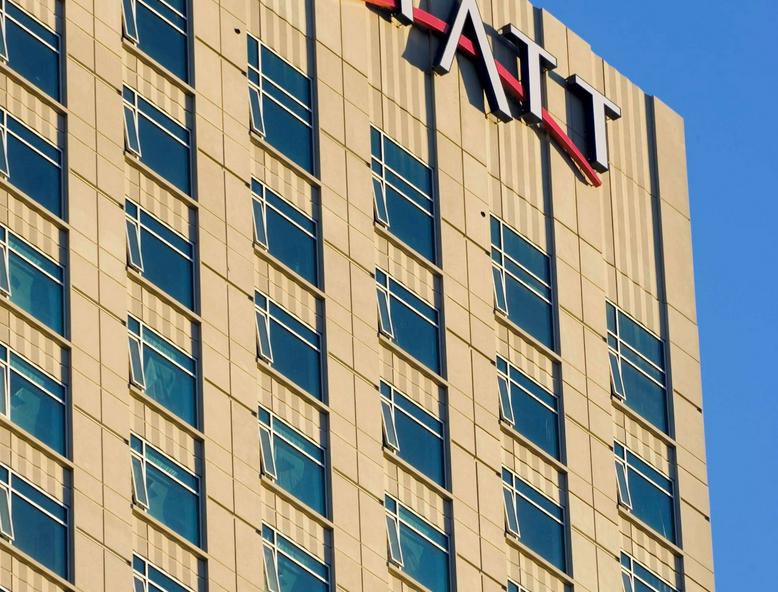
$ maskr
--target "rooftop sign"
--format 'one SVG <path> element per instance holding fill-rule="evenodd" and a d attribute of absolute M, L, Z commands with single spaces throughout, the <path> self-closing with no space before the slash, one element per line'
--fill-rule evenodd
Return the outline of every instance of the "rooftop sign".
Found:
<path fill-rule="evenodd" d="M 589 156 L 585 156 L 542 104 L 542 81 L 546 72 L 556 67 L 557 59 L 511 23 L 503 27 L 499 33 L 518 51 L 521 64 L 521 82 L 503 65 L 494 58 L 476 0 L 461 0 L 450 25 L 425 10 L 413 7 L 412 0 L 364 0 L 368 5 L 391 11 L 401 22 L 427 30 L 444 38 L 445 42 L 435 65 L 435 71 L 441 75 L 449 72 L 457 51 L 477 61 L 491 111 L 499 120 L 508 121 L 514 119 L 508 101 L 509 95 L 526 107 L 522 116 L 528 123 L 541 125 L 566 154 L 570 157 L 593 186 L 598 187 L 603 184 L 598 174 L 609 169 L 606 118 L 617 119 L 621 116 L 620 108 L 576 74 L 567 78 L 567 88 L 581 98 L 588 111 L 588 126 L 591 134 Z M 465 27 L 469 22 L 474 38 L 464 35 Z"/>

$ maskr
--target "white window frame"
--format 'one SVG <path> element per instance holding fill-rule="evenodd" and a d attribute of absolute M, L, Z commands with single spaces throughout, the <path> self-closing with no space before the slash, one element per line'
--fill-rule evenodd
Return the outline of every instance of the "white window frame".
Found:
<path fill-rule="evenodd" d="M 393 138 L 375 126 L 370 127 L 379 134 L 381 153 L 380 157 L 371 154 L 371 164 L 376 164 L 381 170 L 381 174 L 372 170 L 373 180 L 381 184 L 381 194 L 382 206 L 386 214 L 385 221 L 379 216 L 378 205 L 376 201 L 378 197 L 375 192 L 376 188 L 374 184 L 374 208 L 375 218 L 378 223 L 386 228 L 391 228 L 386 192 L 387 185 L 391 187 L 409 203 L 434 221 L 437 214 L 437 208 L 432 167 L 421 159 L 409 151 Z M 429 171 L 432 190 L 429 194 L 404 176 L 390 167 L 386 162 L 386 141 L 394 143 L 408 156 L 416 161 Z M 386 174 L 387 169 L 429 201 L 431 211 L 425 210 L 401 189 L 390 182 Z M 437 229 L 433 230 L 437 234 Z"/>
<path fill-rule="evenodd" d="M 621 336 L 620 314 L 626 316 L 640 328 L 653 337 L 665 347 L 665 341 L 660 337 L 648 329 L 641 323 L 626 313 L 612 302 L 607 300 L 607 304 L 614 308 L 616 319 L 616 332 L 606 329 L 608 336 L 614 338 L 618 347 L 614 348 L 609 342 L 608 349 L 611 357 L 609 362 L 611 377 L 612 395 L 623 401 L 627 401 L 628 395 L 623 376 L 623 364 L 628 363 L 630 367 L 661 388 L 667 397 L 667 370 L 657 365 L 636 349 L 628 344 Z M 624 355 L 623 349 L 627 349 L 661 374 L 664 380 L 660 382 Z M 621 394 L 617 393 L 616 380 L 620 381 L 621 387 Z M 614 357 L 618 368 L 618 376 L 614 376 L 614 361 Z"/>
<path fill-rule="evenodd" d="M 262 359 L 272 364 L 274 360 L 271 335 L 270 332 L 270 322 L 269 301 L 267 301 L 267 307 L 264 309 L 255 303 L 256 332 L 257 348 L 258 356 Z"/>
<path fill-rule="evenodd" d="M 656 588 L 651 584 L 638 576 L 634 567 L 636 563 L 643 569 L 650 573 L 668 587 L 673 590 L 677 591 L 677 587 L 671 584 L 666 580 L 628 554 L 622 551 L 622 553 L 630 562 L 631 566 L 629 569 L 621 562 L 622 575 L 622 579 L 624 586 L 624 592 L 635 592 L 635 582 L 637 581 L 654 592 L 658 592 Z"/>
<path fill-rule="evenodd" d="M 149 567 L 152 567 L 171 580 L 177 585 L 190 592 L 194 592 L 192 589 L 184 584 L 174 576 L 165 570 L 154 564 L 137 553 L 133 553 L 133 575 L 134 583 L 139 583 L 143 586 L 142 591 L 149 592 L 149 585 L 153 586 L 154 591 L 161 590 L 164 592 L 170 592 L 169 590 L 165 590 L 157 583 L 152 581 L 149 572 Z M 135 569 L 135 557 L 144 563 L 145 574 Z M 133 592 L 137 592 L 137 588 L 133 587 Z"/>
<path fill-rule="evenodd" d="M 282 554 L 288 560 L 294 563 L 301 569 L 330 588 L 331 567 L 319 559 L 289 538 L 283 535 L 276 529 L 264 523 L 263 527 L 272 531 L 275 540 L 270 541 L 263 536 L 262 538 L 266 580 L 267 585 L 270 592 L 274 592 L 273 584 L 279 583 L 278 592 L 281 592 L 278 568 L 278 553 Z M 294 546 L 300 552 L 326 568 L 328 577 L 325 579 L 292 556 L 283 552 L 278 545 L 277 541 L 278 537 L 283 537 L 289 544 Z M 271 559 L 270 564 L 274 572 L 269 573 L 268 568 L 268 560 Z M 274 579 L 271 583 L 271 577 Z"/>
<path fill-rule="evenodd" d="M 45 491 L 35 484 L 12 470 L 6 465 L 0 465 L 8 473 L 8 481 L 0 481 L 0 487 L 4 487 L 9 497 L 9 510 L 13 509 L 13 496 L 16 495 L 45 515 L 52 520 L 61 525 L 69 532 L 70 528 L 69 524 L 70 520 L 70 508 L 62 502 Z M 13 479 L 19 479 L 35 490 L 42 496 L 53 502 L 63 510 L 65 518 L 64 520 L 54 515 L 34 501 L 13 488 L 12 483 Z M 16 525 L 13 524 L 13 517 L 11 513 L 11 527 L 14 531 Z M 68 555 L 71 550 L 68 549 Z"/>
<path fill-rule="evenodd" d="M 137 21 L 137 4 L 136 0 L 122 0 L 122 20 L 124 37 L 129 41 L 136 45 L 140 43 Z M 130 29 L 128 22 L 128 18 L 130 19 L 134 33 Z M 128 7 L 131 12 L 130 16 L 127 13 Z"/>
<path fill-rule="evenodd" d="M 393 512 L 385 505 L 387 529 L 387 536 L 390 536 L 390 530 L 395 524 L 396 528 L 398 547 L 402 556 L 402 542 L 400 530 L 400 524 L 411 530 L 418 536 L 445 553 L 448 559 L 448 569 L 451 570 L 451 539 L 449 534 L 439 529 L 406 505 L 401 503 L 398 499 L 392 496 L 386 495 L 385 497 L 393 500 L 397 512 Z M 400 509 L 401 507 L 410 514 L 414 515 L 422 522 L 446 538 L 447 543 L 446 547 L 441 546 L 438 542 L 433 540 L 423 532 L 419 530 L 412 524 L 402 519 Z M 390 561 L 401 568 L 405 563 L 398 563 L 390 557 Z"/>
<path fill-rule="evenodd" d="M 0 110 L 0 150 L 2 150 L 2 154 L 0 154 L 0 177 L 1 177 L 7 180 L 10 178 L 10 164 L 8 154 L 8 149 L 7 138 L 8 134 L 7 119 L 7 114 L 4 110 Z M 6 36 L 4 32 L 5 27 L 4 18 L 1 25 L 3 29 L 2 36 Z"/>
<path fill-rule="evenodd" d="M 200 505 L 202 505 L 202 501 L 201 488 L 202 484 L 200 476 L 161 450 L 133 432 L 131 432 L 130 446 L 131 456 L 140 460 L 143 471 L 143 481 L 147 492 L 147 465 L 151 464 L 159 471 L 165 474 L 165 476 L 196 496 Z M 147 458 L 146 450 L 149 448 L 153 449 L 159 455 L 164 457 L 170 462 L 178 467 L 195 479 L 198 488 L 193 488 Z M 142 453 L 135 450 L 132 446 L 132 438 L 134 437 L 141 443 L 143 451 Z M 198 522 L 198 528 L 202 530 L 202 524 Z M 147 507 L 143 509 L 147 511 L 151 508 Z M 200 521 L 202 520 L 202 516 L 200 516 Z"/>
<path fill-rule="evenodd" d="M 4 482 L 0 482 L 0 536 L 11 543 L 14 539 L 15 535 L 12 511 L 12 493 L 10 488 L 10 484 Z"/>
<path fill-rule="evenodd" d="M 497 252 L 500 259 L 499 263 L 492 258 L 493 268 L 501 275 L 501 287 L 505 300 L 505 311 L 498 309 L 496 292 L 497 286 L 495 281 L 495 309 L 509 315 L 509 305 L 507 301 L 506 279 L 508 275 L 544 302 L 553 307 L 554 288 L 550 282 L 554 279 L 550 276 L 548 282 L 535 274 L 505 250 L 505 232 L 506 228 L 521 238 L 532 248 L 547 259 L 549 266 L 549 270 L 551 274 L 551 258 L 548 253 L 536 245 L 516 230 L 510 227 L 501 219 L 495 216 L 491 216 L 499 225 L 501 247 L 496 247 L 492 242 L 491 249 Z M 549 291 L 550 297 L 539 292 L 536 288 L 510 272 L 505 264 L 506 259 L 511 260 L 515 266 L 520 268 L 537 282 L 545 287 Z"/>
<path fill-rule="evenodd" d="M 385 275 L 387 279 L 386 284 L 376 283 L 379 327 L 380 332 L 393 340 L 395 336 L 390 302 L 391 298 L 388 285 L 389 279 L 388 273 Z"/>

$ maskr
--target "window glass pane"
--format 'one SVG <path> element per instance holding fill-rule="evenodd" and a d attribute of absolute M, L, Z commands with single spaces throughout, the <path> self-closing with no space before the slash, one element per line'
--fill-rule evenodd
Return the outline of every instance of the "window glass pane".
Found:
<path fill-rule="evenodd" d="M 14 545 L 62 577 L 67 579 L 68 554 L 68 537 L 67 528 L 50 517 L 29 502 L 14 493 L 12 503 L 12 513 L 14 525 L 21 525 L 15 529 Z"/>
<path fill-rule="evenodd" d="M 7 295 L 10 291 L 10 282 L 8 264 L 8 252 L 5 246 L 0 246 L 0 290 Z"/>
<path fill-rule="evenodd" d="M 398 524 L 396 518 L 388 515 L 386 517 L 387 530 L 390 556 L 390 560 L 396 564 L 402 565 L 403 561 L 402 553 L 399 536 Z"/>
<path fill-rule="evenodd" d="M 553 322 L 551 305 L 541 299 L 533 292 L 508 275 L 506 279 L 506 293 L 509 319 L 524 329 L 531 335 L 548 347 L 553 348 Z"/>
<path fill-rule="evenodd" d="M 399 301 L 395 298 L 391 298 L 391 310 L 396 342 L 402 348 L 415 358 L 423 363 L 436 373 L 440 373 L 439 348 L 439 337 L 437 327 L 422 319 L 415 311 Z"/>
<path fill-rule="evenodd" d="M 667 402 L 665 390 L 645 376 L 628 363 L 621 363 L 624 388 L 627 395 L 626 404 L 636 412 L 661 430 L 666 432 L 668 428 L 667 411 Z"/>
<path fill-rule="evenodd" d="M 268 246 L 268 241 L 265 218 L 265 206 L 259 199 L 253 199 L 253 208 L 255 231 L 255 240 L 260 244 L 264 246 Z"/>
<path fill-rule="evenodd" d="M 549 260 L 547 256 L 522 237 L 507 226 L 503 226 L 504 250 L 513 259 L 524 267 L 530 272 L 546 283 L 550 283 Z"/>
<path fill-rule="evenodd" d="M 384 156 L 386 164 L 390 167 L 399 175 L 406 179 L 416 187 L 428 195 L 432 195 L 432 177 L 430 169 L 397 144 L 387 137 L 384 144 L 385 152 Z"/>
<path fill-rule="evenodd" d="M 449 571 L 448 554 L 435 546 L 404 524 L 400 524 L 400 532 L 403 560 L 403 570 L 416 580 L 434 592 L 449 592 Z"/>
<path fill-rule="evenodd" d="M 269 592 L 281 592 L 279 580 L 275 562 L 275 557 L 272 549 L 266 546 L 263 546 L 263 550 L 265 573 L 265 577 Z"/>
<path fill-rule="evenodd" d="M 149 502 L 146 487 L 146 481 L 142 463 L 141 460 L 134 456 L 131 456 L 132 477 L 135 501 L 144 508 L 148 508 Z"/>
<path fill-rule="evenodd" d="M 498 376 L 498 385 L 500 404 L 502 419 L 512 424 L 514 423 L 514 415 L 507 381 L 505 377 Z"/>
<path fill-rule="evenodd" d="M 267 314 L 262 312 L 256 311 L 256 318 L 258 337 L 259 355 L 265 359 L 272 362 L 273 358 L 272 348 L 269 330 L 269 324 Z"/>
<path fill-rule="evenodd" d="M 141 353 L 141 346 L 139 340 L 133 336 L 129 336 L 128 340 L 129 350 L 131 381 L 138 386 L 145 389 L 145 378 Z"/>
<path fill-rule="evenodd" d="M 262 135 L 265 134 L 264 120 L 261 108 L 261 99 L 259 90 L 251 85 L 249 88 L 249 100 L 250 110 L 251 126 L 252 130 Z"/>
<path fill-rule="evenodd" d="M 199 545 L 199 501 L 198 496 L 179 485 L 163 472 L 152 465 L 147 464 L 147 478 L 149 501 L 149 511 L 151 515 L 195 545 Z"/>
<path fill-rule="evenodd" d="M 143 270 L 143 263 L 140 239 L 140 235 L 137 223 L 133 222 L 130 220 L 126 220 L 127 239 L 128 251 L 128 257 L 130 265 L 140 270 Z"/>
<path fill-rule="evenodd" d="M 308 78 L 288 64 L 282 59 L 264 46 L 261 48 L 262 56 L 262 73 L 301 102 L 307 105 L 311 104 L 310 89 L 310 83 Z"/>
<path fill-rule="evenodd" d="M 129 39 L 137 41 L 138 39 L 138 35 L 136 19 L 136 13 L 134 9 L 134 0 L 122 0 L 122 7 L 123 25 L 125 34 Z"/>
<path fill-rule="evenodd" d="M 272 436 L 269 430 L 263 427 L 260 427 L 260 442 L 262 458 L 262 471 L 267 475 L 273 478 L 277 478 L 277 471 L 275 461 L 275 456 L 272 441 Z"/>
<path fill-rule="evenodd" d="M 507 530 L 511 533 L 518 536 L 520 533 L 514 502 L 514 493 L 510 490 L 503 488 L 503 497 L 506 519 Z"/>
<path fill-rule="evenodd" d="M 373 183 L 374 199 L 375 215 L 377 220 L 385 225 L 389 224 L 388 210 L 386 196 L 382 182 L 378 179 L 373 178 Z"/>
<path fill-rule="evenodd" d="M 321 399 L 321 380 L 319 352 L 313 349 L 303 341 L 274 319 L 271 319 L 270 328 L 271 339 L 274 356 L 273 367 L 317 399 Z"/>
<path fill-rule="evenodd" d="M 557 414 L 541 403 L 516 385 L 512 385 L 511 390 L 512 402 L 514 413 L 516 430 L 555 458 L 559 458 L 559 431 Z"/>
<path fill-rule="evenodd" d="M 6 18 L 6 40 L 9 66 L 57 101 L 60 97 L 59 68 L 59 55 L 50 42 L 55 41 L 55 47 L 59 46 L 58 37 L 8 2 L 6 5 L 10 18 Z M 42 34 L 48 43 L 44 43 L 19 24 L 22 23 L 37 34 Z"/>
<path fill-rule="evenodd" d="M 11 420 L 61 454 L 66 454 L 65 413 L 65 405 L 57 401 L 38 386 L 16 371 L 11 371 L 10 387 Z"/>
<path fill-rule="evenodd" d="M 434 220 L 430 215 L 419 208 L 393 188 L 386 186 L 386 200 L 391 233 L 429 260 L 434 260 L 435 255 Z"/>
<path fill-rule="evenodd" d="M 14 531 L 10 506 L 10 492 L 4 487 L 0 486 L 0 534 L 11 539 L 14 537 Z"/>
<path fill-rule="evenodd" d="M 315 238 L 307 234 L 283 216 L 274 207 L 267 207 L 267 227 L 269 252 L 311 283 L 317 286 L 317 247 Z"/>
<path fill-rule="evenodd" d="M 61 216 L 61 171 L 59 167 L 45 158 L 21 140 L 14 134 L 8 133 L 7 138 L 7 149 L 10 171 L 9 181 L 37 202 L 57 216 Z"/>
<path fill-rule="evenodd" d="M 274 440 L 276 445 L 275 451 L 276 455 L 277 477 L 278 484 L 299 499 L 322 515 L 326 513 L 325 500 L 325 483 L 324 468 L 302 454 L 282 439 L 276 436 Z"/>
<path fill-rule="evenodd" d="M 632 586 L 632 581 L 629 573 L 622 573 L 622 577 L 623 587 L 624 592 L 634 592 Z"/>
<path fill-rule="evenodd" d="M 618 490 L 619 500 L 624 506 L 631 508 L 632 504 L 630 493 L 627 480 L 626 470 L 624 464 L 617 461 L 615 466 L 616 470 Z"/>
<path fill-rule="evenodd" d="M 498 310 L 505 312 L 507 312 L 507 304 L 505 288 L 503 280 L 503 272 L 495 267 L 492 268 L 495 296 L 495 305 Z"/>
<path fill-rule="evenodd" d="M 161 587 L 166 592 L 188 592 L 188 590 L 176 582 L 171 578 L 153 566 L 149 564 L 149 580 L 154 584 Z"/>
<path fill-rule="evenodd" d="M 619 334 L 622 339 L 645 356 L 655 364 L 660 367 L 664 367 L 664 354 L 662 342 L 638 325 L 624 314 L 619 314 Z"/>
<path fill-rule="evenodd" d="M 194 306 L 193 289 L 193 266 L 192 261 L 184 256 L 144 228 L 141 232 L 141 243 L 144 265 L 143 276 L 191 310 Z"/>
<path fill-rule="evenodd" d="M 394 337 L 394 330 L 390 313 L 388 296 L 385 290 L 379 288 L 377 290 L 378 306 L 380 330 L 390 337 Z"/>
<path fill-rule="evenodd" d="M 16 304 L 55 331 L 61 334 L 63 333 L 63 319 L 62 286 L 49 277 L 45 275 L 36 267 L 12 251 L 9 258 L 11 285 L 11 301 Z"/>
<path fill-rule="evenodd" d="M 445 487 L 445 472 L 443 440 L 424 428 L 402 411 L 396 409 L 395 414 L 396 427 L 400 445 L 399 456 L 414 467 L 440 485 Z"/>
<path fill-rule="evenodd" d="M 399 440 L 391 406 L 387 401 L 381 401 L 384 436 L 385 442 L 387 446 L 396 451 L 399 449 Z"/>
<path fill-rule="evenodd" d="M 177 366 L 170 360 L 148 346 L 143 346 L 144 369 L 146 385 L 145 391 L 147 395 L 192 425 L 197 423 L 196 387 L 195 378 Z"/>
<path fill-rule="evenodd" d="M 140 155 L 141 151 L 136 115 L 136 113 L 129 105 L 124 105 L 124 118 L 125 132 L 126 148 L 130 151 L 137 155 Z"/>
<path fill-rule="evenodd" d="M 312 140 L 312 129 L 285 110 L 274 101 L 265 96 L 262 104 L 265 126 L 265 136 L 268 142 L 283 154 L 295 162 L 308 172 L 313 172 Z"/>
<path fill-rule="evenodd" d="M 564 527 L 519 495 L 517 501 L 518 518 L 521 531 L 521 541 L 531 548 L 562 571 L 565 571 L 566 567 L 564 537 Z"/>
<path fill-rule="evenodd" d="M 629 483 L 632 500 L 632 510 L 635 515 L 673 543 L 675 540 L 674 507 L 672 498 L 658 489 L 646 479 L 631 469 L 629 475 Z"/>
<path fill-rule="evenodd" d="M 280 588 L 282 592 L 328 592 L 328 585 L 282 554 L 278 554 L 278 573 L 280 584 Z"/>
<path fill-rule="evenodd" d="M 188 45 L 186 35 L 163 20 L 146 7 L 140 0 L 137 4 L 137 22 L 139 42 L 139 46 L 142 50 L 185 82 L 188 81 Z"/>
<path fill-rule="evenodd" d="M 141 159 L 145 164 L 186 194 L 190 194 L 190 156 L 189 149 L 173 138 L 145 117 L 140 116 L 138 121 L 141 146 Z"/>
<path fill-rule="evenodd" d="M 621 369 L 617 355 L 611 352 L 610 351 L 609 356 L 611 376 L 611 381 L 613 394 L 623 399 L 625 395 L 624 385 L 622 377 Z"/>
<path fill-rule="evenodd" d="M 5 131 L 3 128 L 0 132 L 0 175 L 8 176 L 10 171 L 9 167 L 7 151 L 6 150 L 6 138 Z M 1 34 L 0 38 L 2 38 Z"/>

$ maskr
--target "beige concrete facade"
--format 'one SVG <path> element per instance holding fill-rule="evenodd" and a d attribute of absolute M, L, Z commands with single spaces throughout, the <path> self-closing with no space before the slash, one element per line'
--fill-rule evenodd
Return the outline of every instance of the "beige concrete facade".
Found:
<path fill-rule="evenodd" d="M 622 108 L 622 119 L 608 122 L 610 169 L 593 188 L 547 135 L 519 120 L 501 124 L 485 114 L 481 80 L 474 65 L 460 56 L 448 76 L 431 74 L 440 41 L 356 0 L 192 0 L 190 17 L 191 79 L 185 84 L 123 37 L 121 2 L 114 0 L 18 0 L 19 5 L 62 35 L 64 98 L 57 103 L 4 63 L 0 64 L 0 107 L 64 149 L 65 211 L 59 219 L 4 179 L 0 179 L 0 223 L 64 267 L 66 331 L 62 337 L 7 299 L 0 299 L 0 341 L 67 386 L 69 449 L 63 456 L 0 414 L 0 463 L 69 507 L 70 578 L 61 578 L 7 541 L 0 539 L 0 586 L 12 592 L 111 592 L 132 589 L 132 554 L 140 555 L 195 592 L 266 592 L 261 525 L 268 525 L 328 565 L 331 591 L 362 592 L 426 590 L 388 559 L 384 498 L 388 494 L 449 536 L 452 590 L 498 592 L 511 580 L 528 592 L 622 592 L 620 556 L 623 551 L 680 591 L 714 592 L 711 534 L 683 120 L 661 101 L 642 92 L 557 19 L 524 1 L 478 0 L 485 22 L 496 29 L 510 22 L 540 41 L 560 62 L 546 84 L 546 107 L 575 140 L 583 142 L 561 80 L 577 72 Z M 309 174 L 248 128 L 246 34 L 251 34 L 313 80 L 315 172 Z M 371 125 L 432 167 L 436 197 L 439 256 L 433 265 L 375 223 L 371 181 Z M 491 214 L 550 255 L 556 348 L 547 348 L 495 310 L 490 254 Z M 605 302 L 612 303 L 664 342 L 672 427 L 666 435 L 611 395 Z M 130 314 L 196 360 L 201 419 L 194 428 L 129 384 L 126 320 Z M 129 442 L 134 433 L 200 478 L 201 546 L 193 545 L 133 501 Z M 128 265 L 124 203 L 128 198 L 195 244 L 195 306 L 189 311 Z M 127 152 L 122 117 L 122 85 L 134 88 L 192 132 L 193 191 L 188 196 Z M 320 516 L 262 474 L 257 414 L 260 405 L 326 450 L 328 516 Z M 257 356 L 254 293 L 261 292 L 322 336 L 323 402 L 315 399 Z M 321 280 L 316 287 L 255 244 L 250 183 L 253 177 L 317 221 Z M 440 486 L 384 446 L 378 384 L 383 379 L 445 422 L 447 487 Z M 443 369 L 433 373 L 378 331 L 375 268 L 384 270 L 441 312 Z M 562 442 L 559 460 L 501 422 L 495 358 L 500 355 L 559 398 Z M 568 567 L 564 572 L 506 532 L 501 472 L 504 466 L 564 509 Z M 671 543 L 619 504 L 613 441 L 619 441 L 675 484 L 677 543 Z M 434 14 L 448 15 L 456 1 L 422 3 Z M 496 53 L 503 63 L 514 54 L 502 48 Z"/>

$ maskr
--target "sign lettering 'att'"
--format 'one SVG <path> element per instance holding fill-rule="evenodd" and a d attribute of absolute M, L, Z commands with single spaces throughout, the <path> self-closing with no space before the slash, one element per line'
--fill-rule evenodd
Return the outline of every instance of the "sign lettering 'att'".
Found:
<path fill-rule="evenodd" d="M 494 58 L 476 0 L 461 0 L 450 25 L 427 12 L 413 7 L 413 0 L 364 0 L 369 5 L 393 11 L 398 20 L 405 24 L 418 26 L 443 36 L 445 43 L 435 65 L 435 72 L 445 74 L 450 71 L 457 50 L 477 61 L 492 114 L 502 121 L 509 121 L 513 119 L 508 100 L 509 95 L 524 105 L 526 109 L 522 116 L 527 123 L 541 125 L 580 168 L 592 185 L 599 187 L 603 183 L 597 173 L 607 172 L 609 165 L 606 120 L 621 118 L 621 109 L 579 76 L 575 74 L 567 79 L 567 88 L 582 100 L 587 110 L 589 136 L 588 159 L 542 105 L 542 83 L 546 72 L 555 68 L 557 64 L 556 58 L 512 24 L 505 25 L 500 32 L 503 38 L 517 49 L 521 66 L 521 82 Z M 467 24 L 476 36 L 471 39 L 463 34 Z"/>

